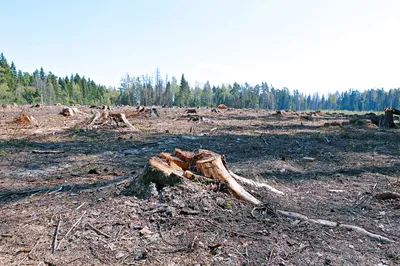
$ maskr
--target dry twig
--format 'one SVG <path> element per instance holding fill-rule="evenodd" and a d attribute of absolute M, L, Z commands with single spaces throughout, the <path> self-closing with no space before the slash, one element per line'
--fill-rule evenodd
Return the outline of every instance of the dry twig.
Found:
<path fill-rule="evenodd" d="M 111 236 L 103 232 L 98 229 L 97 229 L 94 227 L 89 223 L 85 224 L 91 229 L 98 234 L 103 236 L 107 238 L 111 238 Z"/>
<path fill-rule="evenodd" d="M 54 233 L 52 244 L 52 253 L 54 256 L 56 249 L 57 243 L 57 239 L 59 232 L 59 230 L 61 222 L 61 215 L 58 222 L 58 223 L 56 227 L 56 229 Z"/>
<path fill-rule="evenodd" d="M 32 153 L 41 154 L 55 154 L 62 153 L 65 151 L 55 150 L 33 150 Z"/>
<path fill-rule="evenodd" d="M 86 213 L 86 210 L 80 217 L 67 232 L 64 236 L 60 241 L 56 248 L 56 250 L 59 249 L 59 248 L 64 240 L 66 239 L 64 238 L 67 238 L 70 233 L 81 221 L 83 217 Z"/>

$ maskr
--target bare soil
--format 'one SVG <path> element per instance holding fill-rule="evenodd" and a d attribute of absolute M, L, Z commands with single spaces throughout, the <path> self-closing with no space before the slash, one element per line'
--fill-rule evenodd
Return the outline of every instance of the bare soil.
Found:
<path fill-rule="evenodd" d="M 296 113 L 259 110 L 229 109 L 214 113 L 208 108 L 201 108 L 196 111 L 203 119 L 190 118 L 183 108 L 158 108 L 159 117 L 133 117 L 128 120 L 142 131 L 133 133 L 128 127 L 109 123 L 89 127 L 87 123 L 95 109 L 83 106 L 76 107 L 83 113 L 68 117 L 60 116 L 61 106 L 32 107 L 28 106 L 6 106 L 0 110 L 0 265 L 381 265 L 400 265 L 400 199 L 379 199 L 375 196 L 385 192 L 400 193 L 400 129 L 381 131 L 369 123 L 349 123 L 349 117 L 342 114 L 317 114 L 309 120 Z M 232 171 L 251 179 L 265 182 L 286 194 L 281 196 L 264 189 L 247 188 L 254 196 L 263 201 L 263 206 L 255 209 L 251 204 L 236 199 L 220 187 L 191 182 L 161 189 L 158 194 L 145 200 L 124 195 L 124 187 L 142 172 L 149 158 L 163 151 L 172 152 L 175 148 L 192 151 L 201 148 L 224 154 Z M 357 232 L 324 226 L 285 217 L 277 213 L 276 209 L 296 212 L 315 218 L 356 225 L 391 239 L 396 243 L 381 243 Z M 31 114 L 37 121 L 38 125 L 17 125 L 13 119 L 23 112 Z M 135 107 L 117 107 L 115 111 L 134 111 Z M 315 157 L 315 162 L 302 161 L 302 157 Z"/>

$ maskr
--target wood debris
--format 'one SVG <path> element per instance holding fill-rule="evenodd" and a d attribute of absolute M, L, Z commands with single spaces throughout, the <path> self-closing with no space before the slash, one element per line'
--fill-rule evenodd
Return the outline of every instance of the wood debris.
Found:
<path fill-rule="evenodd" d="M 64 107 L 60 113 L 61 115 L 66 116 L 74 116 L 78 114 L 82 114 L 85 113 L 81 111 L 76 107 L 65 107 L 65 109 Z"/>
<path fill-rule="evenodd" d="M 223 110 L 225 110 L 229 108 L 224 104 L 219 104 L 218 107 L 218 109 Z"/>
<path fill-rule="evenodd" d="M 193 108 L 189 108 L 185 110 L 185 113 L 190 114 L 196 114 L 197 112 L 197 110 Z"/>
<path fill-rule="evenodd" d="M 374 197 L 377 199 L 384 200 L 393 199 L 397 200 L 396 199 L 400 200 L 400 195 L 399 193 L 391 192 L 386 192 L 378 194 Z"/>
<path fill-rule="evenodd" d="M 386 237 L 376 234 L 372 233 L 368 231 L 363 228 L 353 225 L 346 224 L 342 224 L 337 222 L 333 222 L 328 220 L 320 219 L 313 219 L 306 216 L 302 214 L 280 210 L 275 211 L 287 217 L 298 219 L 312 223 L 318 224 L 331 227 L 337 227 L 346 229 L 350 231 L 355 231 L 367 236 L 377 241 L 385 243 L 394 243 L 395 241 Z"/>
<path fill-rule="evenodd" d="M 88 124 L 89 126 L 93 126 L 96 123 L 100 123 L 104 125 L 105 124 L 111 121 L 112 122 L 116 123 L 117 127 L 122 122 L 127 126 L 134 131 L 140 131 L 140 130 L 130 123 L 126 117 L 125 113 L 117 113 L 105 111 L 100 111 L 102 112 L 96 112 L 93 116 Z"/>
<path fill-rule="evenodd" d="M 38 125 L 38 123 L 36 119 L 31 115 L 26 113 L 21 113 L 20 115 L 14 118 L 14 122 L 19 125 Z"/>
<path fill-rule="evenodd" d="M 74 116 L 75 114 L 75 113 L 72 108 L 68 107 L 64 108 L 63 109 L 60 113 L 61 114 L 64 116 Z"/>
<path fill-rule="evenodd" d="M 308 162 L 315 162 L 316 160 L 316 158 L 310 157 L 303 157 L 303 161 Z"/>
<path fill-rule="evenodd" d="M 150 107 L 141 106 L 139 106 L 135 109 L 137 109 L 137 114 L 135 116 L 139 115 L 141 113 L 145 115 L 147 115 L 151 117 L 159 117 L 159 114 L 157 108 L 153 107 L 149 108 Z"/>

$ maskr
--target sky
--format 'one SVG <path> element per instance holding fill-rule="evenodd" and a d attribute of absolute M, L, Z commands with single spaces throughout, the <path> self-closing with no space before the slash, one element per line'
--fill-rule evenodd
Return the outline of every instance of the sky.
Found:
<path fill-rule="evenodd" d="M 0 15 L 2 23 L 0 34 L 0 50 L 9 61 L 14 61 L 17 68 L 31 73 L 41 67 L 61 77 L 77 73 L 105 86 L 118 86 L 122 76 L 128 73 L 132 76 L 154 73 L 157 66 L 163 76 L 180 78 L 183 72 L 192 86 L 209 81 L 214 85 L 236 82 L 254 84 L 265 82 L 277 88 L 287 87 L 291 90 L 296 89 L 306 93 L 343 91 L 351 88 L 361 90 L 372 88 L 400 88 L 400 15 L 400 0 L 204 0 L 200 1 L 190 0 L 50 0 L 0 0 Z"/>

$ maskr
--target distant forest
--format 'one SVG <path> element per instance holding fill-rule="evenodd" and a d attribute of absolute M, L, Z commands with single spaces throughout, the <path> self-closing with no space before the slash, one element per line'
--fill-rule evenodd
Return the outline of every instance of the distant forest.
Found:
<path fill-rule="evenodd" d="M 211 86 L 209 82 L 201 85 L 190 86 L 183 73 L 179 82 L 174 76 L 169 80 L 167 75 L 164 80 L 158 68 L 153 75 L 143 75 L 139 77 L 132 77 L 127 74 L 121 80 L 120 87 L 114 88 L 97 84 L 92 80 L 78 74 L 64 77 L 58 77 L 51 72 L 47 72 L 42 68 L 35 70 L 32 74 L 18 70 L 13 62 L 9 63 L 2 52 L 0 58 L 0 104 L 10 103 L 25 104 L 52 104 L 59 103 L 67 105 L 74 104 L 97 105 L 119 105 L 198 106 L 215 106 L 222 104 L 236 108 L 258 108 L 274 110 L 345 110 L 359 111 L 374 110 L 382 111 L 386 107 L 391 106 L 395 108 L 400 108 L 400 88 L 384 89 L 369 89 L 361 92 L 353 89 L 342 92 L 330 93 L 326 95 L 317 93 L 311 94 L 305 94 L 295 90 L 290 90 L 286 87 L 279 89 L 265 82 L 253 86 L 247 83 L 243 84 L 224 84 L 217 86 Z"/>

